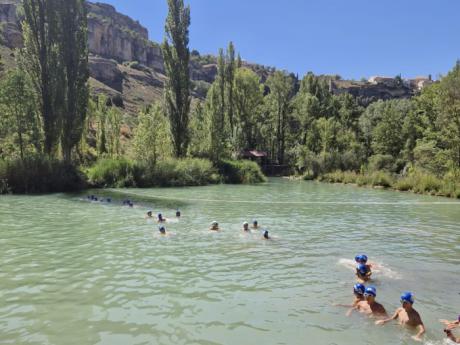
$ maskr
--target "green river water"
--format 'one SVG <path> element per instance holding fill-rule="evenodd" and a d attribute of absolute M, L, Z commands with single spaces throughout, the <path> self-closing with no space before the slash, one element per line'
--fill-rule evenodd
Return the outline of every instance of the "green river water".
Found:
<path fill-rule="evenodd" d="M 438 318 L 455 319 L 460 312 L 460 203 L 455 200 L 346 186 L 271 179 L 267 184 L 252 186 L 224 185 L 194 188 L 96 191 L 87 192 L 113 198 L 112 204 L 88 202 L 85 195 L 0 196 L 0 344 L 100 344 L 115 345 L 152 344 L 330 344 L 415 344 L 411 337 L 414 333 L 392 323 L 380 328 L 360 314 L 345 316 L 346 308 L 334 307 L 333 303 L 351 303 L 354 278 L 353 257 L 362 251 L 383 267 L 374 273 L 377 298 L 391 314 L 399 305 L 399 295 L 406 290 L 414 291 L 416 299 L 414 306 L 420 313 L 427 327 L 424 344 L 446 344 Z M 157 224 L 143 218 L 148 208 L 172 218 L 177 207 L 181 209 L 183 217 L 165 224 L 171 236 L 159 237 Z M 259 231 L 247 236 L 241 232 L 241 223 L 255 219 L 275 237 L 272 241 L 262 240 Z M 208 231 L 209 222 L 218 220 L 223 230 L 217 234 Z M 120 205 L 124 197 L 134 200 L 136 206 L 131 209 Z"/>

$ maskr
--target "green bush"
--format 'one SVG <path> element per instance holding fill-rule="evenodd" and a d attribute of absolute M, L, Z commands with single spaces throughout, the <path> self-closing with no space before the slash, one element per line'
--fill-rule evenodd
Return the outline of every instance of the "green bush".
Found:
<path fill-rule="evenodd" d="M 220 172 L 223 177 L 225 183 L 238 184 L 250 184 L 257 183 L 266 182 L 266 178 L 262 172 L 258 164 L 254 162 L 246 160 L 224 160 L 218 163 L 218 167 Z"/>
<path fill-rule="evenodd" d="M 80 190 L 85 188 L 85 176 L 75 166 L 56 160 L 37 155 L 25 158 L 26 159 L 0 160 L 0 193 L 30 194 L 43 193 L 70 192 Z"/>
<path fill-rule="evenodd" d="M 124 158 L 117 159 L 104 159 L 100 160 L 88 170 L 87 174 L 91 185 L 95 187 L 113 187 L 117 188 L 130 187 L 136 187 L 141 179 L 142 172 L 140 167 L 135 163 Z"/>
<path fill-rule="evenodd" d="M 378 171 L 382 171 L 396 172 L 397 169 L 396 162 L 393 156 L 389 155 L 386 155 L 379 154 L 372 156 L 369 158 L 369 162 L 368 166 L 370 171 L 374 172 Z"/>
<path fill-rule="evenodd" d="M 149 164 L 144 164 L 144 171 L 142 181 L 142 186 L 146 187 L 159 186 L 167 187 L 180 186 L 199 186 L 216 183 L 220 182 L 220 177 L 210 161 L 205 159 L 196 159 L 189 158 L 185 159 L 169 159 L 157 162 L 155 165 Z"/>
<path fill-rule="evenodd" d="M 382 187 L 388 188 L 392 186 L 393 184 L 393 180 L 392 176 L 385 172 L 381 171 L 377 172 L 375 172 L 371 174 L 370 179 L 371 177 L 371 182 L 370 184 L 375 187 L 377 186 Z"/>

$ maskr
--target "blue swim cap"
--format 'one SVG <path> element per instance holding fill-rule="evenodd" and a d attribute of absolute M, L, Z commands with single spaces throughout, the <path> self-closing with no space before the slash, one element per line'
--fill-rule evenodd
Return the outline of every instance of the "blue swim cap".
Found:
<path fill-rule="evenodd" d="M 355 261 L 358 263 L 366 263 L 368 261 L 368 257 L 366 255 L 362 254 L 355 256 Z"/>
<path fill-rule="evenodd" d="M 359 264 L 356 268 L 357 272 L 362 273 L 360 274 L 365 274 L 369 271 L 367 266 L 364 264 Z"/>
<path fill-rule="evenodd" d="M 160 226 L 159 229 L 160 232 L 162 233 L 166 232 L 166 230 L 164 226 Z"/>
<path fill-rule="evenodd" d="M 372 286 L 371 287 L 367 287 L 365 290 L 364 295 L 368 295 L 371 296 L 376 297 L 376 288 Z"/>
<path fill-rule="evenodd" d="M 365 288 L 366 290 L 365 285 L 357 283 L 359 284 L 355 284 L 353 289 L 355 294 L 363 295 L 365 292 Z"/>
<path fill-rule="evenodd" d="M 257 220 L 253 220 L 253 224 L 258 224 L 258 221 Z"/>
<path fill-rule="evenodd" d="M 414 302 L 414 297 L 412 293 L 410 292 L 404 292 L 401 296 L 401 303 L 406 302 L 413 304 Z"/>

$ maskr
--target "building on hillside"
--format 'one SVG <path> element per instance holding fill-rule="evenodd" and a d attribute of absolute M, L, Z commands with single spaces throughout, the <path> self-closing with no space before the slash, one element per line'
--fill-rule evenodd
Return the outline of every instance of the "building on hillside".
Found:
<path fill-rule="evenodd" d="M 374 76 L 368 79 L 368 81 L 369 83 L 374 85 L 381 84 L 385 85 L 390 87 L 397 86 L 397 82 L 395 78 L 390 77 L 378 76 Z"/>

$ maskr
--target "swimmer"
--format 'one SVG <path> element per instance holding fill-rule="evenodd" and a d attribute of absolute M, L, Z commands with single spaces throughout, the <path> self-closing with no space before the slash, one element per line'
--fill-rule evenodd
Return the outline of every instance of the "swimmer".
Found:
<path fill-rule="evenodd" d="M 181 217 L 181 213 L 180 210 L 177 210 L 176 213 L 176 217 L 179 218 Z"/>
<path fill-rule="evenodd" d="M 263 238 L 266 240 L 271 240 L 271 237 L 269 235 L 269 231 L 267 230 L 266 229 L 263 233 Z"/>
<path fill-rule="evenodd" d="M 359 264 L 356 268 L 356 275 L 358 279 L 358 282 L 363 283 L 364 283 L 370 280 L 372 272 L 370 270 L 367 265 L 363 264 Z"/>
<path fill-rule="evenodd" d="M 445 330 L 444 328 L 444 331 L 448 339 L 449 339 L 455 343 L 460 344 L 460 337 L 455 337 L 452 332 L 452 329 L 450 329 L 446 328 Z"/>
<path fill-rule="evenodd" d="M 131 208 L 133 208 L 134 207 L 134 203 L 130 202 L 129 202 L 128 206 Z"/>
<path fill-rule="evenodd" d="M 375 323 L 378 325 L 383 325 L 388 322 L 394 320 L 398 320 L 400 325 L 407 326 L 413 328 L 418 328 L 418 333 L 414 336 L 412 338 L 417 341 L 422 341 L 421 337 L 425 332 L 425 328 L 423 323 L 419 314 L 413 307 L 414 301 L 414 295 L 410 292 L 404 292 L 401 296 L 401 301 L 402 307 L 397 309 L 393 316 L 384 320 L 380 320 Z"/>
<path fill-rule="evenodd" d="M 370 271 L 374 266 L 374 264 L 368 262 L 368 258 L 367 255 L 363 254 L 362 254 L 355 256 L 355 260 L 357 264 L 363 264 L 367 266 L 369 270 Z"/>
<path fill-rule="evenodd" d="M 457 320 L 455 321 L 443 320 L 445 319 L 438 320 L 446 326 L 446 329 L 451 330 L 455 328 L 460 327 L 460 315 L 459 315 Z"/>
<path fill-rule="evenodd" d="M 252 224 L 252 228 L 254 229 L 258 229 L 259 228 L 258 221 L 257 220 L 253 220 Z"/>
<path fill-rule="evenodd" d="M 107 202 L 110 203 L 111 203 L 112 199 L 111 201 L 111 198 L 107 198 Z"/>
<path fill-rule="evenodd" d="M 244 222 L 243 225 L 243 231 L 246 232 L 250 232 L 249 227 L 249 226 L 248 222 Z"/>
<path fill-rule="evenodd" d="M 166 221 L 165 217 L 164 219 L 161 213 L 159 213 L 157 217 L 157 221 L 158 223 L 162 223 L 166 222 Z"/>
<path fill-rule="evenodd" d="M 209 230 L 214 231 L 218 231 L 220 230 L 219 225 L 217 221 L 213 221 L 211 224 L 211 228 L 210 226 Z"/>
<path fill-rule="evenodd" d="M 344 307 L 351 308 L 347 313 L 347 317 L 351 312 L 355 307 L 356 307 L 359 302 L 364 301 L 364 299 L 365 286 L 359 283 L 354 285 L 353 289 L 353 293 L 355 297 L 354 301 L 351 305 L 347 304 L 334 304 L 334 306 Z"/>
<path fill-rule="evenodd" d="M 369 287 L 365 289 L 364 296 L 364 300 L 357 303 L 356 307 L 352 310 L 356 310 L 369 316 L 369 317 L 380 318 L 384 318 L 389 317 L 384 307 L 380 303 L 376 302 L 376 287 Z"/>
<path fill-rule="evenodd" d="M 145 218 L 148 219 L 149 218 L 153 218 L 153 211 L 149 210 L 146 214 Z"/>
<path fill-rule="evenodd" d="M 159 229 L 160 234 L 164 236 L 166 235 L 166 228 L 164 226 L 160 226 Z"/>

